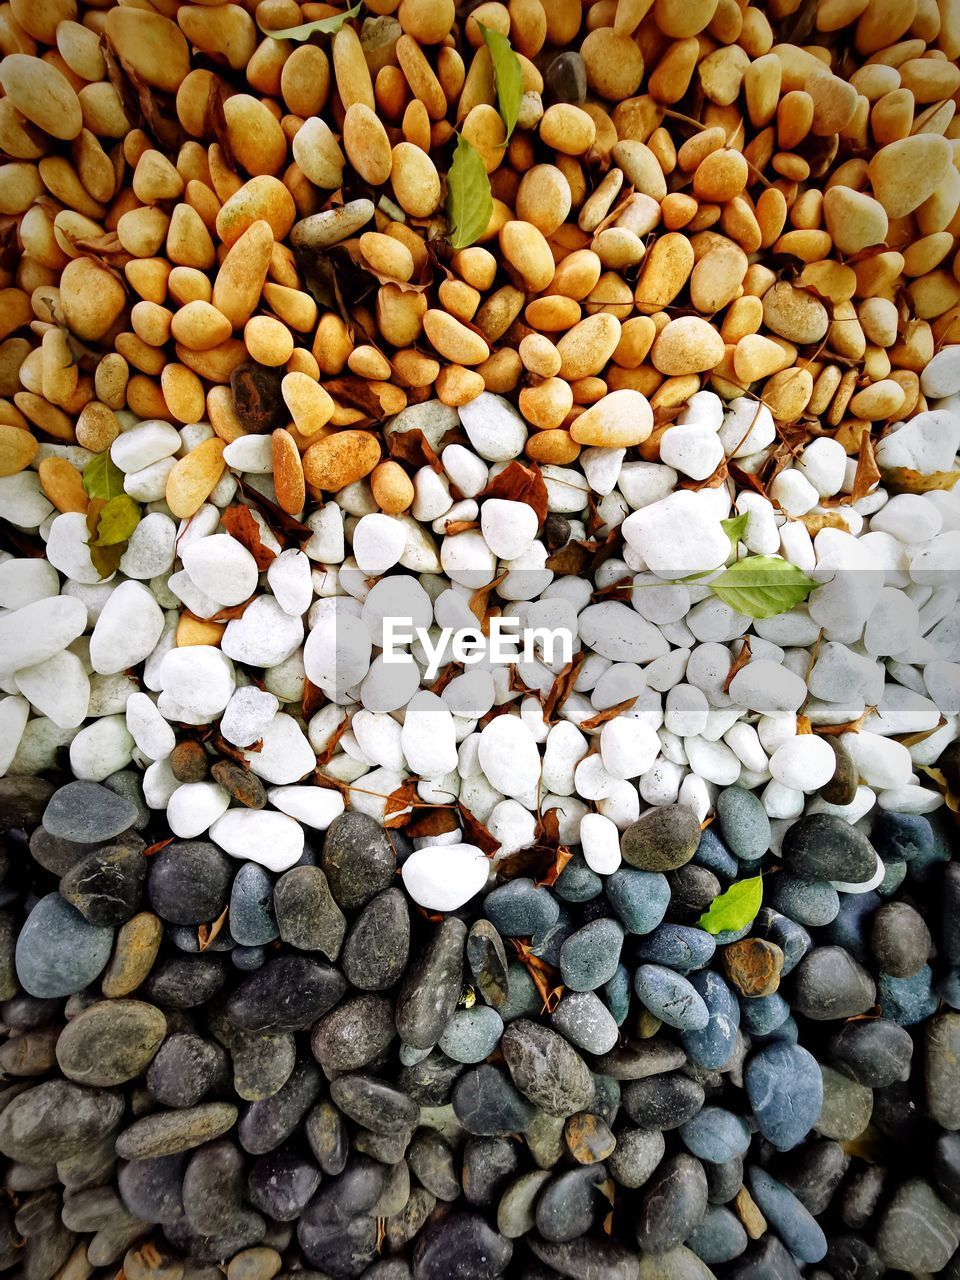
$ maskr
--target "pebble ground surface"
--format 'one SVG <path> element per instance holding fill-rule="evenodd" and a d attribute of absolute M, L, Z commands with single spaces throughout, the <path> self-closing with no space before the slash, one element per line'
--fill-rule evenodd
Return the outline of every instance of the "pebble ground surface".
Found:
<path fill-rule="evenodd" d="M 0 1270 L 32 1280 L 561 1280 L 960 1280 L 960 497 L 960 124 L 960 6 L 949 0 L 511 0 L 455 8 L 453 0 L 215 3 L 12 0 L 0 6 L 0 868 Z M 486 647 L 496 617 L 565 633 L 572 648 L 497 666 Z M 384 662 L 384 620 L 409 618 L 427 632 L 398 667 Z M 429 652 L 443 628 L 480 630 L 480 661 Z"/>

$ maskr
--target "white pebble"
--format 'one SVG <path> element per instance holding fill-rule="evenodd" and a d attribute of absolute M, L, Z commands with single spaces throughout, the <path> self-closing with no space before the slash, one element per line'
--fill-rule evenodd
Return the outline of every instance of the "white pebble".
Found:
<path fill-rule="evenodd" d="M 474 845 L 464 843 L 444 846 L 429 846 L 416 851 L 404 862 L 402 869 L 404 888 L 413 901 L 428 910 L 445 912 L 457 910 L 485 887 L 490 871 L 490 862 Z"/>
<path fill-rule="evenodd" d="M 480 514 L 482 535 L 488 547 L 499 559 L 513 560 L 525 553 L 532 545 L 536 537 L 538 525 L 536 513 L 530 505 L 524 502 L 490 498 L 482 504 Z"/>
<path fill-rule="evenodd" d="M 215 782 L 202 781 L 182 784 L 168 799 L 166 818 L 171 830 L 175 835 L 183 839 L 192 839 L 205 833 L 228 810 L 230 803 L 230 794 L 221 786 Z"/>
<path fill-rule="evenodd" d="M 615 823 L 609 818 L 597 813 L 588 813 L 581 819 L 579 835 L 585 861 L 592 871 L 601 875 L 609 875 L 616 871 L 621 863 L 619 832 Z"/>
<path fill-rule="evenodd" d="M 121 584 L 112 592 L 101 613 L 90 638 L 90 659 L 93 670 L 103 674 L 116 673 L 136 666 L 150 655 L 160 638 L 164 625 L 163 614 L 151 592 L 138 582 L 128 581 Z"/>
<path fill-rule="evenodd" d="M 626 716 L 618 716 L 603 725 L 600 736 L 601 758 L 605 769 L 610 776 L 623 780 L 637 777 L 652 766 L 660 751 L 660 742 L 655 730 L 643 721 Z"/>
<path fill-rule="evenodd" d="M 150 760 L 155 761 L 167 758 L 173 750 L 176 744 L 175 732 L 160 713 L 153 699 L 141 692 L 132 694 L 126 704 L 125 715 L 127 728 L 134 740 L 139 751 Z"/>
<path fill-rule="evenodd" d="M 285 871 L 298 862 L 303 853 L 304 839 L 303 829 L 297 821 L 286 815 L 265 810 L 260 811 L 243 808 L 228 811 L 210 827 L 210 838 L 232 857 L 255 862 L 274 872 Z"/>
<path fill-rule="evenodd" d="M 784 786 L 800 791 L 811 792 L 819 789 L 831 780 L 836 770 L 836 757 L 830 745 L 825 739 L 813 734 L 801 734 L 786 741 L 774 751 L 769 760 L 769 769 L 773 778 Z"/>
<path fill-rule="evenodd" d="M 271 787 L 268 791 L 269 802 L 280 811 L 314 829 L 325 831 L 337 817 L 344 812 L 344 801 L 339 791 L 316 786 L 294 786 Z"/>

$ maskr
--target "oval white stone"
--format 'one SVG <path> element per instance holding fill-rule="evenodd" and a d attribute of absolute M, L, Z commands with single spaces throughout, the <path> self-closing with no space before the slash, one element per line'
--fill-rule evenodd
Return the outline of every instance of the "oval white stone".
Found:
<path fill-rule="evenodd" d="M 491 864 L 476 846 L 464 843 L 444 846 L 429 846 L 414 852 L 402 865 L 402 879 L 407 893 L 418 904 L 428 910 L 445 912 L 457 910 L 485 887 Z"/>

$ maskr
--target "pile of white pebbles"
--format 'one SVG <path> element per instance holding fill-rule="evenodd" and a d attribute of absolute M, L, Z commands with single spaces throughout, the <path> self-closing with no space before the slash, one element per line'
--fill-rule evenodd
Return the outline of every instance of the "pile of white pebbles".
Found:
<path fill-rule="evenodd" d="M 508 400 L 486 392 L 458 411 L 435 400 L 413 405 L 385 424 L 386 435 L 417 428 L 441 457 L 442 473 L 425 466 L 413 476 L 416 496 L 408 515 L 382 515 L 363 480 L 302 513 L 310 537 L 285 534 L 252 506 L 263 546 L 276 554 L 263 573 L 248 548 L 221 527 L 222 511 L 251 492 L 274 499 L 270 436 L 245 436 L 224 451 L 229 468 L 197 514 L 178 523 L 163 499 L 172 464 L 214 434 L 207 424 L 176 427 L 123 412 L 110 455 L 144 513 L 114 574 L 102 582 L 90 556 L 85 516 L 55 511 L 39 487 L 36 469 L 46 457 L 63 456 L 81 470 L 94 456 L 77 445 L 40 444 L 32 469 L 0 479 L 0 518 L 46 543 L 46 559 L 9 552 L 0 566 L 0 773 L 29 774 L 53 768 L 66 748 L 75 777 L 99 782 L 132 763 L 142 771 L 145 799 L 182 839 L 206 835 L 231 855 L 281 872 L 301 858 L 305 827 L 323 831 L 348 806 L 381 819 L 404 810 L 395 793 L 415 803 L 464 806 L 508 854 L 534 844 L 542 815 L 556 809 L 561 843 L 581 847 L 591 869 L 607 875 L 620 864 L 619 835 L 648 806 L 682 803 L 707 820 L 718 790 L 733 784 L 756 791 L 776 831 L 804 812 L 834 812 L 856 823 L 876 808 L 926 814 L 944 799 L 924 770 L 960 732 L 960 496 L 947 489 L 892 494 L 882 483 L 850 503 L 857 463 L 829 436 L 814 439 L 775 477 L 769 500 L 749 486 L 696 487 L 727 457 L 745 477 L 758 472 L 778 441 L 774 420 L 758 401 L 700 391 L 660 439 L 661 462 L 626 461 L 624 449 L 587 447 L 572 466 L 542 466 L 553 532 L 607 550 L 581 575 L 554 571 L 538 514 L 524 502 L 481 496 L 492 479 L 522 453 L 528 429 Z M 941 349 L 921 377 L 929 409 L 889 429 L 875 450 L 880 471 L 950 472 L 960 445 L 960 345 Z M 455 910 L 482 887 L 492 864 L 460 828 L 418 839 L 403 872 L 407 892 L 426 909 Z M 431 665 L 442 628 L 475 628 L 492 614 L 571 635 L 576 681 L 557 698 L 565 664 L 557 651 L 510 665 L 492 662 L 480 637 L 469 662 L 450 665 L 451 645 Z M 801 605 L 757 619 L 736 611 L 710 589 L 717 571 L 748 556 L 782 556 L 817 583 Z M 179 783 L 168 762 L 178 739 L 209 727 L 269 786 L 267 809 L 231 808 L 231 795 L 215 781 Z M 848 750 L 861 780 L 853 803 L 839 808 L 816 796 L 837 767 L 831 740 Z M 182 614 L 212 621 L 244 604 L 225 626 L 220 644 L 177 643 Z M 383 659 L 386 619 L 429 630 L 398 665 Z M 804 515 L 840 516 L 811 536 Z M 721 521 L 747 516 L 736 545 Z M 460 424 L 470 446 L 442 442 Z M 321 709 L 303 718 L 305 686 Z"/>

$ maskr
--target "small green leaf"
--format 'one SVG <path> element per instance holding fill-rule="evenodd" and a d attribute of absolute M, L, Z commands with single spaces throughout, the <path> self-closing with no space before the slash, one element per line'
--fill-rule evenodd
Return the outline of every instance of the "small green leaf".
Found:
<path fill-rule="evenodd" d="M 732 565 L 710 582 L 709 586 L 720 599 L 735 611 L 755 619 L 769 618 L 788 611 L 803 600 L 819 585 L 809 578 L 796 566 L 778 556 L 750 556 Z"/>
<path fill-rule="evenodd" d="M 733 550 L 737 551 L 737 546 L 745 532 L 749 516 L 748 511 L 737 516 L 720 521 L 721 526 L 729 536 Z"/>
<path fill-rule="evenodd" d="M 260 30 L 267 36 L 276 40 L 287 39 L 298 41 L 306 41 L 314 34 L 334 34 L 340 30 L 344 23 L 358 15 L 362 7 L 362 0 L 358 0 L 355 4 L 342 13 L 286 29 L 273 30 L 260 26 Z"/>
<path fill-rule="evenodd" d="M 124 493 L 124 473 L 114 464 L 108 451 L 93 458 L 84 469 L 82 476 L 84 487 L 89 497 L 109 500 Z"/>
<path fill-rule="evenodd" d="M 140 521 L 141 511 L 139 506 L 128 494 L 123 494 L 108 501 L 101 511 L 97 529 L 96 545 L 100 547 L 114 546 L 127 541 Z"/>
<path fill-rule="evenodd" d="M 520 62 L 507 37 L 479 23 L 481 33 L 490 52 L 494 70 L 499 112 L 505 126 L 507 141 L 511 137 L 518 119 L 522 97 L 522 72 Z"/>
<path fill-rule="evenodd" d="M 758 876 L 735 882 L 728 890 L 715 898 L 710 907 L 700 918 L 697 923 L 699 927 L 714 935 L 724 932 L 737 932 L 754 920 L 762 905 L 762 877 Z"/>
<path fill-rule="evenodd" d="M 487 227 L 493 210 L 493 202 L 490 184 L 483 160 L 478 151 L 461 135 L 458 139 L 453 162 L 447 175 L 447 196 L 446 211 L 450 229 L 450 245 L 455 250 L 460 250 L 474 243 Z"/>

